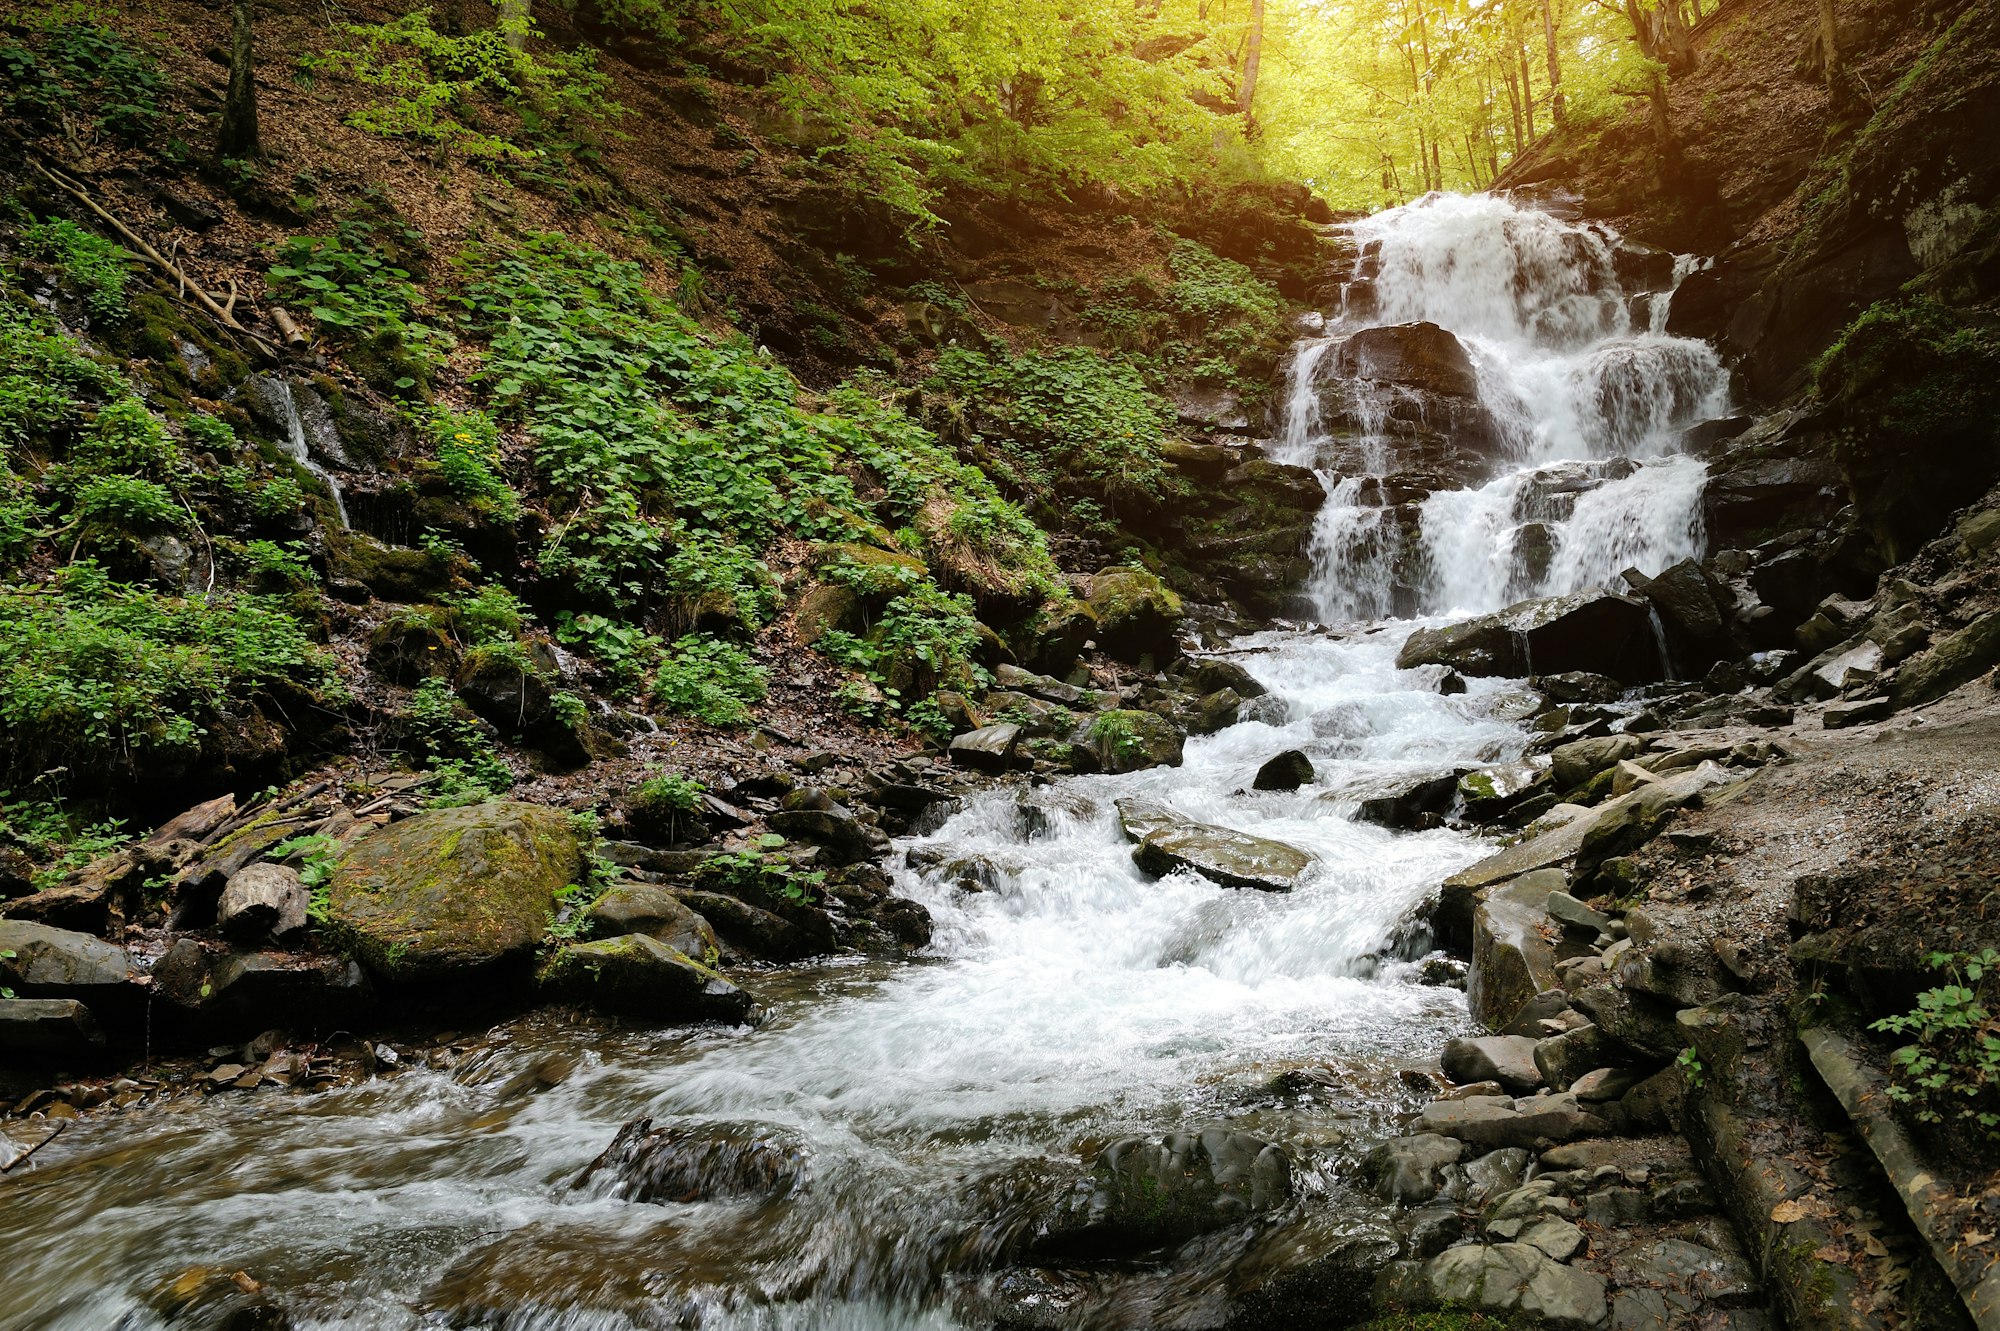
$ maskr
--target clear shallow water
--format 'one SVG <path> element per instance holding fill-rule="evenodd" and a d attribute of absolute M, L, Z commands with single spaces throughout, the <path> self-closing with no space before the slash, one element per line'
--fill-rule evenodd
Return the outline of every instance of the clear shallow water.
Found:
<path fill-rule="evenodd" d="M 919 1327 L 954 1325 L 952 1274 L 980 1270 L 1028 1211 L 1024 1199 L 1070 1178 L 1106 1138 L 1224 1121 L 1286 1141 L 1302 1158 L 1314 1210 L 1337 1205 L 1343 1129 L 1368 1134 L 1403 1100 L 1396 1074 L 1464 1023 L 1457 992 L 1412 984 L 1408 965 L 1378 961 L 1408 908 L 1483 847 L 1452 831 L 1400 835 L 1350 821 L 1353 803 L 1411 774 L 1518 751 L 1504 684 L 1440 698 L 1424 674 L 1392 668 L 1405 625 L 1351 638 L 1280 632 L 1250 640 L 1239 658 L 1287 704 L 1284 724 L 1247 723 L 1189 744 L 1185 767 L 1065 782 L 1099 810 L 1024 841 L 1010 792 L 982 796 L 929 841 L 991 856 L 1008 868 L 998 889 L 972 894 L 904 870 L 900 889 L 929 905 L 938 923 L 934 957 L 908 966 L 861 962 L 750 977 L 773 1011 L 758 1031 L 603 1031 L 539 1016 L 513 1025 L 495 1049 L 451 1073 L 416 1070 L 320 1095 L 255 1094 L 175 1104 L 79 1125 L 39 1157 L 36 1173 L 0 1184 L 0 1249 L 8 1253 L 7 1325 L 72 1328 L 155 1325 L 139 1308 L 144 1290 L 196 1263 L 251 1271 L 314 1326 L 609 1327 L 665 1325 Z M 626 1121 L 644 1113 L 664 1122 L 760 1124 L 803 1145 L 808 1180 L 789 1199 L 635 1205 L 571 1182 Z M 1289 896 L 1224 890 L 1188 874 L 1150 882 L 1134 869 L 1110 802 L 1125 793 L 1162 799 L 1186 814 L 1294 842 L 1319 857 L 1304 887 Z M 1259 763 L 1293 745 L 1314 753 L 1322 781 L 1295 794 L 1244 793 Z M 1281 1112 L 1256 1088 L 1300 1066 L 1329 1069 L 1341 1091 L 1307 1112 Z M 530 1092 L 521 1074 L 537 1070 L 557 1085 Z"/>

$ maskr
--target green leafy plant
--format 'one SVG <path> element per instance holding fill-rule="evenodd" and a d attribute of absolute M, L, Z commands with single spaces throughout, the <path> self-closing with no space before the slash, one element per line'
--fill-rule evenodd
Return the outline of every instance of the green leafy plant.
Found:
<path fill-rule="evenodd" d="M 36 865 L 31 884 L 38 890 L 56 886 L 83 867 L 133 839 L 123 819 L 89 821 L 55 801 L 30 799 L 13 800 L 9 792 L 0 792 L 0 843 L 15 843 Z"/>
<path fill-rule="evenodd" d="M 784 837 L 774 834 L 766 834 L 759 838 L 757 850 L 744 850 L 713 856 L 698 870 L 700 878 L 733 893 L 762 893 L 775 901 L 804 905 L 815 905 L 826 880 L 825 871 L 799 871 L 775 852 L 785 845 Z"/>
<path fill-rule="evenodd" d="M 94 325 L 112 326 L 123 321 L 127 315 L 126 293 L 128 254 L 121 247 L 64 219 L 28 225 L 19 232 L 25 252 L 54 264 L 65 279 L 79 293 Z"/>
<path fill-rule="evenodd" d="M 540 35 L 523 9 L 521 17 L 504 14 L 496 25 L 453 35 L 434 30 L 428 10 L 418 10 L 385 23 L 345 25 L 346 48 L 305 57 L 300 68 L 310 76 L 341 73 L 382 91 L 384 99 L 349 116 L 349 123 L 373 133 L 434 144 L 484 164 L 516 162 L 542 155 L 558 131 L 590 126 L 623 112 L 604 96 L 610 80 L 596 68 L 591 52 L 532 51 L 529 43 Z M 512 113 L 525 143 L 468 123 L 497 109 Z"/>
<path fill-rule="evenodd" d="M 716 726 L 736 726 L 749 720 L 749 705 L 764 698 L 767 685 L 766 671 L 755 663 L 745 649 L 723 640 L 692 634 L 677 641 L 659 665 L 652 688 L 652 697 L 670 709 Z"/>
<path fill-rule="evenodd" d="M 1690 1046 L 1682 1049 L 1676 1059 L 1676 1065 L 1681 1071 L 1687 1086 L 1692 1089 L 1699 1089 L 1704 1083 L 1705 1068 L 1697 1050 Z"/>
<path fill-rule="evenodd" d="M 1915 1010 L 1883 1018 L 1870 1025 L 1872 1030 L 1911 1038 L 1889 1055 L 1893 1081 L 1887 1094 L 1923 1124 L 1971 1129 L 1990 1142 L 2000 1142 L 2000 1029 L 1986 1000 L 2000 972 L 2000 951 L 1988 948 L 1972 954 L 1933 952 L 1925 959 L 1930 968 L 1948 974 L 1949 982 L 1920 993 Z"/>
<path fill-rule="evenodd" d="M 321 834 L 310 834 L 287 839 L 272 847 L 268 854 L 270 858 L 280 860 L 296 856 L 301 858 L 299 870 L 300 880 L 309 892 L 308 917 L 316 926 L 331 923 L 330 883 L 340 857 L 340 844 L 335 838 Z"/>
<path fill-rule="evenodd" d="M 433 406 L 419 416 L 420 424 L 431 443 L 439 472 L 454 495 L 474 506 L 496 522 L 513 523 L 520 516 L 520 498 L 502 475 L 498 425 L 483 411 L 456 412 L 441 406 Z"/>
<path fill-rule="evenodd" d="M 35 123 L 65 124 L 74 135 L 78 130 L 108 134 L 128 142 L 139 142 L 159 120 L 159 98 L 165 84 L 153 60 L 118 34 L 94 8 L 69 2 L 29 7 L 24 25 L 9 28 L 22 34 L 21 40 L 0 40 L 0 86 L 10 90 L 4 102 L 8 114 Z"/>
<path fill-rule="evenodd" d="M 448 333 L 416 317 L 425 300 L 408 269 L 393 261 L 380 242 L 382 234 L 374 223 L 351 219 L 340 222 L 332 236 L 297 236 L 285 242 L 268 274 L 281 294 L 306 303 L 314 319 L 345 347 L 357 370 L 384 386 L 406 391 L 426 384 L 453 342 Z M 420 242 L 420 233 L 404 231 L 393 238 Z"/>
<path fill-rule="evenodd" d="M 570 814 L 570 822 L 584 848 L 585 872 L 577 881 L 567 885 L 555 894 L 553 907 L 546 915 L 545 940 L 560 943 L 572 941 L 581 935 L 589 923 L 588 910 L 622 875 L 620 867 L 603 853 L 600 819 L 594 811 L 581 811 Z"/>
<path fill-rule="evenodd" d="M 432 775 L 427 803 L 432 807 L 454 807 L 482 802 L 512 787 L 515 779 L 479 722 L 459 703 L 448 682 L 434 676 L 421 682 L 412 692 L 404 716 L 406 728 L 421 749 L 424 766 Z"/>
<path fill-rule="evenodd" d="M 685 832 L 698 825 L 705 803 L 706 787 L 699 781 L 675 772 L 655 772 L 634 789 L 631 799 L 634 814 L 662 830 L 669 841 L 678 840 Z"/>

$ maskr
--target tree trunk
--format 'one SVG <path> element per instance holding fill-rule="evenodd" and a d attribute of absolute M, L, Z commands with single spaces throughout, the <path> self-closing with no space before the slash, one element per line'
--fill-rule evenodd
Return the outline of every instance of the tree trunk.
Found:
<path fill-rule="evenodd" d="M 1818 0 L 1820 36 L 1824 59 L 1824 81 L 1836 114 L 1848 112 L 1854 101 L 1853 86 L 1846 70 L 1839 46 L 1837 14 L 1835 0 Z"/>
<path fill-rule="evenodd" d="M 1522 92 L 1522 106 L 1526 145 L 1532 148 L 1537 138 L 1530 60 L 1527 41 L 1521 38 L 1516 44 Z"/>
<path fill-rule="evenodd" d="M 1251 0 L 1251 17 L 1239 104 L 1247 127 L 1254 126 L 1253 103 L 1259 75 L 1264 34 L 1264 0 Z"/>
<path fill-rule="evenodd" d="M 531 15 L 531 0 L 499 0 L 499 14 L 503 24 L 507 44 L 515 51 L 524 49 L 527 25 Z"/>
<path fill-rule="evenodd" d="M 463 0 L 441 0 L 438 9 L 442 22 L 442 31 L 448 36 L 459 37 L 464 35 Z"/>
<path fill-rule="evenodd" d="M 1551 88 L 1552 119 L 1559 125 L 1565 119 L 1565 106 L 1557 41 L 1557 31 L 1552 0 L 1541 0 L 1541 4 L 1548 70 Z"/>
<path fill-rule="evenodd" d="M 231 34 L 229 80 L 217 140 L 217 155 L 225 159 L 246 159 L 261 156 L 254 63 L 252 0 L 231 0 Z"/>

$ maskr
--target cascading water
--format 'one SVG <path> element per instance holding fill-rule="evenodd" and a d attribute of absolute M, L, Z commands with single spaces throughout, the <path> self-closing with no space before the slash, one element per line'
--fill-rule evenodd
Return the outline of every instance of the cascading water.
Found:
<path fill-rule="evenodd" d="M 319 1094 L 214 1096 L 83 1121 L 0 1186 L 10 1328 L 149 1331 L 165 1326 L 153 1290 L 193 1266 L 252 1273 L 292 1309 L 300 1328 L 945 1328 L 990 1326 L 996 1306 L 1051 1327 L 1213 1327 L 1242 1273 L 1308 1266 L 1380 1207 L 1353 1179 L 1358 1152 L 1415 1102 L 1398 1073 L 1465 1026 L 1463 999 L 1394 957 L 1411 907 L 1487 848 L 1452 829 L 1401 835 L 1354 820 L 1357 802 L 1453 767 L 1517 757 L 1532 695 L 1495 679 L 1443 697 L 1433 672 L 1394 669 L 1408 622 L 1262 633 L 1232 647 L 1270 694 L 1251 719 L 1187 744 L 1184 766 L 1062 781 L 1063 804 L 1030 836 L 1011 790 L 981 794 L 934 834 L 902 844 L 915 864 L 983 856 L 979 874 L 902 867 L 897 889 L 930 907 L 937 931 L 926 963 L 841 962 L 742 975 L 770 1012 L 758 1030 L 608 1030 L 542 1015 L 512 1024 L 478 1057 Z M 1438 200 L 1353 227 L 1374 276 L 1358 273 L 1351 310 L 1296 356 L 1282 454 L 1322 464 L 1335 479 L 1320 523 L 1315 591 L 1329 619 L 1381 619 L 1417 595 L 1427 607 L 1495 605 L 1523 583 L 1521 528 L 1532 520 L 1549 531 L 1540 587 L 1575 585 L 1690 549 L 1700 464 L 1671 456 L 1672 430 L 1719 399 L 1720 375 L 1693 345 L 1629 331 L 1601 236 L 1490 200 Z M 1167 1259 L 1092 1271 L 1034 1271 L 1016 1240 L 1108 1139 L 1217 1123 L 1277 1141 L 1295 1158 L 1301 1201 L 1273 1221 L 1197 1241 Z M 764 1193 L 648 1203 L 575 1180 L 627 1120 L 642 1115 L 693 1134 L 759 1134 L 796 1161 L 790 1183 Z M 1307 850 L 1314 862 L 1290 895 L 1224 889 L 1185 872 L 1152 881 L 1135 869 L 1112 804 L 1126 794 Z M 1423 317 L 1455 331 L 1471 350 L 1479 401 L 1451 401 L 1344 371 L 1355 332 Z M 1484 432 L 1491 468 L 1479 484 L 1417 486 L 1397 470 L 1411 439 L 1455 425 Z M 1259 764 L 1290 747 L 1312 755 L 1316 782 L 1290 794 L 1248 789 Z M 1303 1070 L 1311 1093 L 1274 1088 L 1274 1079 Z M 1656 391 L 1644 366 L 1687 382 Z"/>
<path fill-rule="evenodd" d="M 308 433 L 295 391 L 290 381 L 273 378 L 274 396 L 282 404 L 285 420 L 285 437 L 280 443 L 286 454 L 325 485 L 342 529 L 351 527 L 342 483 L 312 456 Z"/>
<path fill-rule="evenodd" d="M 1680 432 L 1727 409 L 1727 374 L 1710 346 L 1663 333 L 1670 294 L 1691 263 L 1628 247 L 1605 228 L 1571 223 L 1499 197 L 1437 195 L 1348 225 L 1354 267 L 1325 333 L 1301 343 L 1292 361 L 1278 453 L 1283 460 L 1320 469 L 1333 497 L 1314 537 L 1311 597 L 1322 620 L 1367 619 L 1387 613 L 1469 613 L 1604 583 L 1629 566 L 1650 573 L 1700 551 L 1703 465 L 1679 451 Z M 1453 381 L 1457 355 L 1469 361 L 1470 383 Z"/>

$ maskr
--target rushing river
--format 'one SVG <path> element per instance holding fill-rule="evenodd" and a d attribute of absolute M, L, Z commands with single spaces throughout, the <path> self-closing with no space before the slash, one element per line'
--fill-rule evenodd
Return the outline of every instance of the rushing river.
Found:
<path fill-rule="evenodd" d="M 1234 1265 L 1305 1258 L 1373 1206 L 1351 1192 L 1354 1154 L 1412 1103 L 1399 1075 L 1466 1024 L 1459 993 L 1421 983 L 1398 934 L 1412 906 L 1486 847 L 1457 832 L 1393 833 L 1352 819 L 1357 801 L 1446 768 L 1518 755 L 1527 698 L 1517 684 L 1475 680 L 1464 694 L 1440 696 L 1435 671 L 1397 672 L 1393 658 L 1416 620 L 1268 631 L 1228 649 L 1276 698 L 1264 717 L 1188 743 L 1183 767 L 1063 782 L 1071 806 L 1029 837 L 1010 791 L 978 797 L 934 835 L 898 847 L 989 857 L 990 887 L 966 892 L 943 874 L 899 869 L 900 891 L 930 907 L 937 927 L 930 956 L 906 965 L 856 961 L 744 976 L 771 1013 L 758 1030 L 614 1031 L 540 1016 L 516 1022 L 454 1069 L 416 1068 L 314 1096 L 271 1092 L 187 1100 L 79 1124 L 0 1188 L 1 1327 L 159 1327 L 146 1291 L 193 1265 L 251 1272 L 311 1328 L 944 1327 L 982 1325 L 998 1292 L 1023 1306 L 995 1267 L 1026 1215 L 1113 1137 L 1223 1123 L 1284 1143 L 1298 1161 L 1304 1204 L 1281 1225 L 1191 1248 L 1172 1268 L 1127 1271 L 1043 1293 L 1051 1324 L 1098 1327 L 1208 1325 Z M 1493 200 L 1442 201 L 1457 238 L 1438 241 L 1439 216 L 1410 208 L 1360 224 L 1384 261 L 1375 321 L 1429 318 L 1463 333 L 1479 367 L 1483 397 L 1513 413 L 1498 475 L 1424 502 L 1487 512 L 1434 524 L 1475 553 L 1425 561 L 1424 613 L 1483 608 L 1507 595 L 1513 509 L 1488 492 L 1567 458 L 1592 467 L 1629 455 L 1642 463 L 1577 492 L 1540 589 L 1605 576 L 1578 545 L 1623 539 L 1619 557 L 1659 566 L 1694 549 L 1700 464 L 1671 456 L 1670 432 L 1719 409 L 1720 386 L 1707 380 L 1654 397 L 1645 429 L 1535 422 L 1535 413 L 1637 412 L 1632 395 L 1602 391 L 1607 356 L 1656 356 L 1670 369 L 1700 356 L 1642 329 L 1599 271 L 1601 237 Z M 575 1179 L 626 1122 L 640 1115 L 692 1128 L 752 1131 L 794 1146 L 799 1174 L 774 1196 L 637 1204 Z M 1287 896 L 1221 889 L 1188 874 L 1151 882 L 1134 868 L 1111 805 L 1120 795 L 1145 795 L 1195 818 L 1294 843 L 1317 858 L 1301 888 Z M 1334 474 L 1312 598 L 1330 621 L 1387 605 L 1342 540 L 1357 529 L 1350 475 Z M 1318 455 L 1313 366 L 1325 348 L 1365 322 L 1336 320 L 1298 354 L 1284 446 L 1303 461 Z M 1297 793 L 1250 793 L 1255 768 L 1288 747 L 1313 755 L 1318 781 Z M 1554 234 L 1556 258 L 1494 273 Z M 1471 591 L 1452 582 L 1481 561 L 1502 571 Z M 1566 319 L 1522 320 L 1523 298 Z"/>

